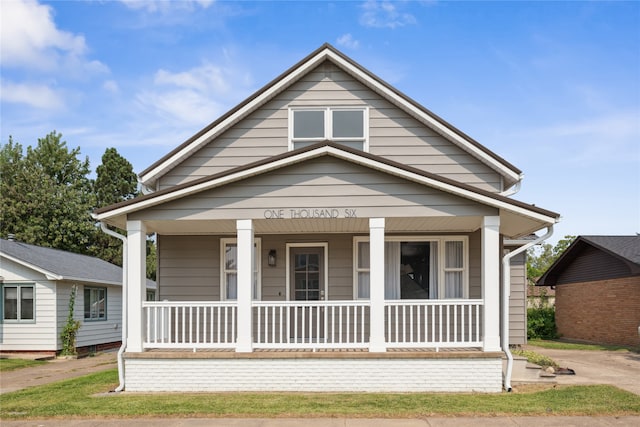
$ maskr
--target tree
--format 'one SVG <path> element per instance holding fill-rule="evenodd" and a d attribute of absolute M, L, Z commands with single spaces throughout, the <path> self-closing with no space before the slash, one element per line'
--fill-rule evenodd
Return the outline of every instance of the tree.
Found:
<path fill-rule="evenodd" d="M 94 184 L 95 202 L 95 207 L 99 208 L 134 198 L 138 194 L 137 187 L 137 177 L 130 162 L 120 155 L 115 148 L 107 148 L 101 159 L 102 163 L 96 168 L 96 179 Z M 122 242 L 100 230 L 97 235 L 91 249 L 92 255 L 117 265 L 122 265 Z M 108 227 L 121 234 L 126 234 L 124 230 Z"/>
<path fill-rule="evenodd" d="M 65 141 L 61 140 L 62 135 L 54 131 L 39 140 L 36 147 L 28 147 L 25 156 L 20 144 L 14 143 L 11 136 L 8 143 L 0 151 L 0 170 L 2 170 L 0 234 L 6 237 L 10 232 L 23 242 L 86 254 L 97 233 L 90 212 L 95 203 L 91 180 L 87 177 L 90 171 L 88 158 L 80 159 L 80 147 L 69 151 Z"/>
<path fill-rule="evenodd" d="M 544 244 L 539 247 L 530 248 L 527 252 L 527 277 L 530 284 L 531 285 L 535 284 L 535 281 L 542 276 L 555 261 L 567 248 L 575 240 L 576 236 L 567 235 L 563 239 L 559 240 L 555 246 L 547 243 Z"/>

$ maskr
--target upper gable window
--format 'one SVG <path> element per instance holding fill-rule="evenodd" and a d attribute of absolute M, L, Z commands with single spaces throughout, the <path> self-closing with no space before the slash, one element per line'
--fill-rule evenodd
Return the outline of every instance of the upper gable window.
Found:
<path fill-rule="evenodd" d="M 318 142 L 327 140 L 339 143 L 359 150 L 368 151 L 368 110 L 364 107 L 308 107 L 306 108 L 290 108 L 289 124 L 290 134 L 290 149 L 296 149 L 311 145 Z"/>

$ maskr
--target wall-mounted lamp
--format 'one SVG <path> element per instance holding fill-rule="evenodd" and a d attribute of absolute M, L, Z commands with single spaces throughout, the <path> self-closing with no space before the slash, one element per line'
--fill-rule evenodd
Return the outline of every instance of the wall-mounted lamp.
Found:
<path fill-rule="evenodd" d="M 268 254 L 268 264 L 270 267 L 274 267 L 276 266 L 277 256 L 276 251 L 275 249 L 271 249 Z"/>

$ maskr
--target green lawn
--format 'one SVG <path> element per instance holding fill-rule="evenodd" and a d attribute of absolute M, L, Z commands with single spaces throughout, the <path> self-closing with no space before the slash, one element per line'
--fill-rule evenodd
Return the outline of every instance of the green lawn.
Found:
<path fill-rule="evenodd" d="M 40 365 L 46 363 L 45 361 L 33 360 L 22 359 L 0 358 L 0 372 L 7 372 L 12 370 L 19 369 L 27 367 Z"/>
<path fill-rule="evenodd" d="M 524 415 L 640 415 L 640 397 L 612 386 L 589 386 L 557 387 L 535 392 L 522 392 L 491 394 L 459 393 L 417 393 L 397 394 L 375 393 L 168 393 L 147 394 L 106 393 L 117 385 L 117 370 L 110 370 L 74 379 L 6 394 L 0 397 L 0 419 L 70 417 L 100 417 L 121 418 L 142 416 L 153 417 L 196 417 L 200 416 L 223 417 L 393 417 L 406 418 L 461 415 L 474 416 Z"/>
<path fill-rule="evenodd" d="M 557 340 L 546 340 L 532 339 L 528 341 L 528 345 L 552 349 L 575 350 L 610 351 L 623 351 L 640 352 L 640 348 L 610 345 L 588 344 L 566 342 Z"/>

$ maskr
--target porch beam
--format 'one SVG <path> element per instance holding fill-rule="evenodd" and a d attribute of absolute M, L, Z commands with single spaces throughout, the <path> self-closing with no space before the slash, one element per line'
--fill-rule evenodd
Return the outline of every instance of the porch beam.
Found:
<path fill-rule="evenodd" d="M 482 224 L 482 236 L 481 240 L 482 264 L 481 282 L 484 305 L 483 328 L 483 351 L 500 351 L 500 289 L 499 285 L 500 281 L 500 216 L 484 216 Z"/>
<path fill-rule="evenodd" d="M 385 218 L 370 218 L 369 222 L 370 232 L 370 330 L 369 352 L 386 352 L 386 344 L 384 331 L 385 327 L 384 305 L 385 303 L 385 259 L 384 255 L 385 239 Z"/>
<path fill-rule="evenodd" d="M 252 330 L 253 323 L 252 318 L 252 300 L 254 260 L 254 230 L 252 220 L 237 220 L 236 226 L 237 228 L 237 333 L 236 352 L 252 352 L 253 335 Z"/>
<path fill-rule="evenodd" d="M 143 352 L 143 331 L 142 304 L 146 297 L 146 226 L 141 220 L 127 220 L 127 285 L 126 289 L 127 295 L 127 343 L 126 352 Z"/>

